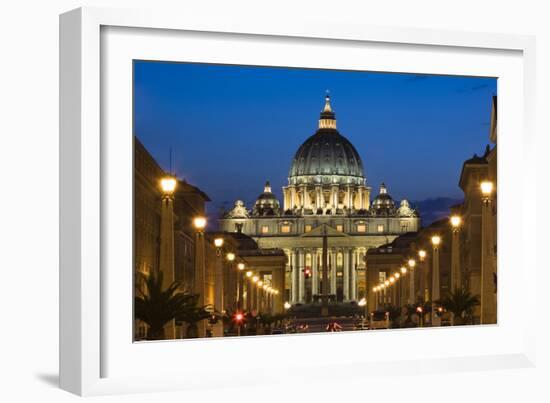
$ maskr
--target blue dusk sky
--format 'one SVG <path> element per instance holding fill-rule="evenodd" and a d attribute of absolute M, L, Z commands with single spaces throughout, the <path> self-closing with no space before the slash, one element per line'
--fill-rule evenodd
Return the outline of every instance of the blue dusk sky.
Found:
<path fill-rule="evenodd" d="M 324 105 L 325 91 L 329 90 L 339 132 L 350 140 L 361 156 L 368 184 L 376 195 L 381 182 L 385 182 L 393 198 L 415 201 L 441 197 L 462 198 L 458 182 L 463 161 L 475 153 L 482 154 L 488 140 L 492 95 L 496 95 L 497 79 L 489 78 L 362 72 L 136 61 L 134 65 L 134 133 L 164 169 L 170 169 L 170 147 L 173 153 L 173 170 L 177 175 L 206 192 L 212 200 L 208 208 L 210 215 L 223 206 L 230 207 L 236 199 L 243 199 L 249 206 L 262 191 L 266 180 L 270 180 L 275 194 L 281 199 L 281 187 L 286 184 L 290 165 L 297 148 L 317 129 L 319 114 Z"/>

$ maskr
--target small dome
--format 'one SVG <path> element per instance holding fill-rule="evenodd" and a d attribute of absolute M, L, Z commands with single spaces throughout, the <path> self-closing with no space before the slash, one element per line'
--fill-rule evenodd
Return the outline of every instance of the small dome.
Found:
<path fill-rule="evenodd" d="M 387 193 L 387 188 L 383 182 L 380 187 L 380 192 L 375 198 L 372 203 L 372 207 L 375 213 L 378 214 L 385 213 L 389 214 L 394 213 L 395 209 L 395 203 L 392 197 Z"/>
<path fill-rule="evenodd" d="M 253 210 L 253 215 L 259 216 L 272 215 L 278 215 L 280 211 L 280 204 L 277 198 L 272 192 L 271 187 L 269 181 L 267 181 L 264 187 L 264 192 L 259 195 L 255 203 Z"/>
<path fill-rule="evenodd" d="M 350 141 L 340 134 L 336 128 L 336 120 L 330 104 L 330 98 L 327 94 L 325 106 L 320 116 L 318 129 L 315 134 L 311 136 L 300 146 L 295 155 L 289 171 L 289 180 L 291 184 L 304 183 L 309 182 L 312 176 L 317 181 L 325 181 L 343 183 L 364 184 L 363 164 L 357 151 Z"/>

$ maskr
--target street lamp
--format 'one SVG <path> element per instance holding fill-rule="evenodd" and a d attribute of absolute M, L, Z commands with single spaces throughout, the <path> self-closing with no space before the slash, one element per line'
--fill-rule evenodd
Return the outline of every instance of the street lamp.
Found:
<path fill-rule="evenodd" d="M 224 239 L 222 238 L 215 238 L 214 241 L 214 246 L 215 244 L 216 248 L 220 248 L 222 247 L 224 243 Z"/>
<path fill-rule="evenodd" d="M 427 254 L 425 250 L 420 250 L 418 251 L 419 259 L 422 263 L 426 257 Z"/>
<path fill-rule="evenodd" d="M 404 276 L 407 272 L 407 268 L 404 266 L 403 265 L 400 269 L 401 272 Z"/>
<path fill-rule="evenodd" d="M 441 237 L 438 235 L 432 235 L 431 240 L 433 249 L 432 253 L 433 257 L 432 262 L 433 262 L 432 275 L 432 297 L 431 295 L 432 303 L 432 326 L 441 326 L 441 319 L 436 313 L 435 301 L 440 300 L 440 285 L 439 250 L 439 246 L 441 242 Z"/>
<path fill-rule="evenodd" d="M 193 224 L 195 228 L 196 228 L 198 232 L 203 232 L 203 231 L 206 226 L 206 218 L 204 217 L 195 217 L 193 221 Z"/>
<path fill-rule="evenodd" d="M 253 273 L 252 271 L 248 271 L 247 270 L 246 275 L 247 278 L 251 278 L 253 274 Z"/>
<path fill-rule="evenodd" d="M 454 215 L 450 217 L 450 222 L 453 229 L 454 230 L 458 230 L 458 229 L 460 226 L 462 221 L 461 217 L 457 215 Z"/>
<path fill-rule="evenodd" d="M 239 271 L 243 271 L 245 268 L 245 264 L 241 262 L 237 264 L 237 267 Z M 248 273 L 247 276 L 249 277 Z M 250 273 L 252 273 L 251 271 Z"/>
<path fill-rule="evenodd" d="M 459 233 L 462 222 L 462 218 L 458 215 L 454 215 L 450 217 L 450 222 L 452 230 L 451 249 L 451 292 L 453 292 L 461 286 L 460 260 L 459 255 Z"/>
<path fill-rule="evenodd" d="M 284 309 L 287 310 L 291 308 L 291 304 L 287 301 L 284 303 Z"/>
<path fill-rule="evenodd" d="M 415 303 L 415 273 L 414 269 L 416 265 L 416 261 L 413 258 L 409 259 L 407 263 L 410 269 L 409 278 L 409 294 L 408 303 L 411 305 Z"/>
<path fill-rule="evenodd" d="M 229 262 L 233 262 L 235 259 L 235 254 L 231 252 L 228 252 L 226 255 L 226 257 Z"/>
<path fill-rule="evenodd" d="M 490 199 L 491 195 L 493 191 L 493 183 L 490 181 L 482 181 L 480 185 L 481 192 L 484 199 Z"/>
<path fill-rule="evenodd" d="M 169 176 L 162 178 L 160 181 L 160 186 L 162 191 L 164 195 L 172 195 L 176 189 L 177 181 L 173 176 Z"/>
<path fill-rule="evenodd" d="M 492 197 L 494 190 L 493 182 L 486 180 L 480 183 L 482 202 L 482 217 L 481 240 L 481 279 L 480 324 L 491 324 L 496 323 L 496 286 L 495 282 L 496 276 L 496 269 L 494 266 L 494 247 L 495 247 L 493 230 Z"/>

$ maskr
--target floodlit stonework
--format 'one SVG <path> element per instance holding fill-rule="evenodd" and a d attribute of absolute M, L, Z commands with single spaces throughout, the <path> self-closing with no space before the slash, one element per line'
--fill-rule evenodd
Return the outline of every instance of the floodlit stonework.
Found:
<path fill-rule="evenodd" d="M 330 294 L 338 301 L 357 301 L 366 296 L 368 287 L 365 265 L 365 258 L 367 250 L 390 242 L 398 236 L 405 233 L 419 231 L 421 218 L 405 199 L 398 204 L 391 196 L 386 185 L 382 183 L 376 196 L 371 200 L 371 188 L 368 184 L 361 157 L 351 142 L 338 132 L 335 118 L 328 94 L 319 121 L 318 130 L 303 143 L 296 152 L 289 171 L 288 184 L 282 188 L 283 199 L 281 203 L 273 192 L 268 181 L 253 206 L 247 208 L 242 200 L 236 201 L 234 207 L 223 215 L 219 221 L 220 230 L 230 232 L 241 232 L 253 238 L 261 249 L 281 248 L 287 257 L 284 299 L 294 304 L 313 302 L 320 293 L 321 273 L 321 241 L 323 232 L 327 234 L 329 249 L 329 276 Z"/>

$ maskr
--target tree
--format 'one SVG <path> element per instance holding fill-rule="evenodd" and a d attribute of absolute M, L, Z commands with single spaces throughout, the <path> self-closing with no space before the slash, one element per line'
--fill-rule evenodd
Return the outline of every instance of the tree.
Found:
<path fill-rule="evenodd" d="M 470 323 L 472 317 L 474 308 L 480 304 L 479 296 L 472 294 L 464 288 L 457 288 L 452 292 L 451 292 L 438 302 L 443 308 L 453 314 L 453 325 L 460 325 Z"/>
<path fill-rule="evenodd" d="M 163 278 L 163 273 L 152 274 L 145 279 L 145 291 L 138 290 L 139 295 L 137 295 L 134 300 L 135 318 L 144 322 L 149 326 L 147 340 L 160 340 L 164 339 L 164 326 L 172 320 L 184 321 L 195 327 L 197 322 L 210 316 L 206 308 L 197 306 L 199 295 L 179 291 L 180 283 L 174 282 L 164 290 L 162 286 Z"/>

